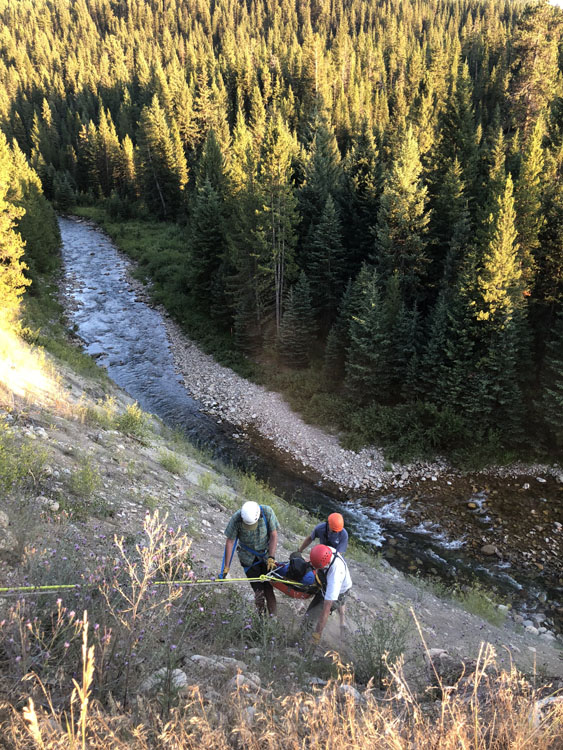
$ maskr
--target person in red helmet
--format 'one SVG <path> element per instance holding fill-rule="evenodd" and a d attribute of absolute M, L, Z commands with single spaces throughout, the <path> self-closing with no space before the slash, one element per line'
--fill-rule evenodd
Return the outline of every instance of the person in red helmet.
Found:
<path fill-rule="evenodd" d="M 331 547 L 323 544 L 318 544 L 311 550 L 310 561 L 321 587 L 321 591 L 316 594 L 307 610 L 306 617 L 310 625 L 317 623 L 312 638 L 314 644 L 318 644 L 329 615 L 332 611 L 339 610 L 341 638 L 344 638 L 345 614 L 345 600 L 352 587 L 352 582 L 347 564 L 341 554 Z"/>
<path fill-rule="evenodd" d="M 348 544 L 348 534 L 344 526 L 344 521 L 343 516 L 339 513 L 333 513 L 328 516 L 327 521 L 316 525 L 310 535 L 306 537 L 297 552 L 302 553 L 314 540 L 318 538 L 320 544 L 326 545 L 332 547 L 343 556 L 345 554 Z"/>

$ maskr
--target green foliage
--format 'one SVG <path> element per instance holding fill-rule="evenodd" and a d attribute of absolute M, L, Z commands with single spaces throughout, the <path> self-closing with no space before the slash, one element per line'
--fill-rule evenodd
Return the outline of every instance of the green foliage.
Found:
<path fill-rule="evenodd" d="M 161 466 L 172 474 L 181 475 L 186 471 L 187 466 L 186 461 L 176 454 L 169 451 L 161 450 L 158 459 Z"/>
<path fill-rule="evenodd" d="M 490 591 L 485 590 L 483 586 L 478 583 L 474 583 L 470 586 L 461 588 L 454 591 L 454 600 L 458 601 L 465 610 L 482 618 L 497 626 L 502 626 L 506 618 L 506 611 L 499 608 L 499 603 Z"/>
<path fill-rule="evenodd" d="M 213 481 L 213 476 L 210 472 L 206 472 L 202 474 L 199 474 L 197 479 L 198 485 L 204 492 L 208 492 Z"/>
<path fill-rule="evenodd" d="M 21 298 L 30 282 L 23 273 L 28 268 L 23 261 L 24 245 L 21 235 L 17 231 L 17 222 L 23 217 L 24 209 L 16 207 L 9 199 L 9 193 L 12 180 L 12 157 L 4 134 L 0 131 L 0 310 L 2 321 L 8 324 L 16 324 L 19 314 Z"/>
<path fill-rule="evenodd" d="M 448 408 L 440 409 L 434 405 L 424 402 L 416 402 L 409 404 L 390 406 L 373 404 L 353 414 L 350 419 L 350 430 L 344 441 L 347 446 L 356 449 L 371 444 L 382 445 L 388 457 L 394 460 L 406 460 L 446 453 L 451 455 L 464 448 L 471 436 L 471 429 L 460 413 Z"/>
<path fill-rule="evenodd" d="M 69 478 L 69 490 L 80 499 L 87 500 L 91 498 L 102 486 L 102 479 L 97 466 L 92 459 L 86 458 L 80 461 L 80 466 L 72 472 Z"/>
<path fill-rule="evenodd" d="M 338 394 L 345 380 L 354 400 L 401 407 L 417 399 L 458 412 L 472 429 L 468 439 L 478 446 L 496 433 L 500 446 L 549 439 L 549 426 L 539 405 L 546 339 L 563 295 L 561 160 L 563 125 L 561 98 L 560 10 L 545 3 L 506 8 L 495 2 L 444 5 L 433 0 L 410 10 L 394 3 L 374 7 L 362 0 L 302 8 L 302 3 L 238 4 L 235 16 L 223 1 L 202 10 L 200 0 L 131 1 L 124 10 L 120 4 L 88 0 L 68 7 L 41 0 L 31 4 L 5 2 L 0 9 L 4 66 L 0 66 L 0 130 L 6 134 L 11 174 L 4 252 L 3 275 L 10 277 L 11 317 L 15 320 L 26 283 L 24 261 L 32 278 L 56 265 L 57 229 L 47 198 L 59 208 L 105 217 L 105 227 L 139 263 L 138 277 L 151 282 L 151 293 L 206 350 L 245 376 L 261 377 L 257 363 L 268 359 L 285 326 L 285 361 L 300 368 L 325 350 L 323 385 L 293 399 L 305 406 L 324 388 Z M 309 279 L 317 327 L 310 353 L 288 341 L 302 321 L 288 294 L 303 271 Z M 356 279 L 367 262 L 379 272 L 374 289 L 363 288 L 352 306 L 342 294 L 348 279 Z M 60 343 L 47 342 L 62 357 L 72 356 Z M 38 336 L 63 340 L 45 327 Z M 157 221 L 135 221 L 148 213 Z"/>
<path fill-rule="evenodd" d="M 352 639 L 352 658 L 356 680 L 366 685 L 372 678 L 379 689 L 383 688 L 388 665 L 394 664 L 404 653 L 410 636 L 414 630 L 414 624 L 409 613 L 399 609 L 388 615 L 380 615 L 373 619 L 366 620 L 360 624 Z"/>
<path fill-rule="evenodd" d="M 302 368 L 308 365 L 312 342 L 314 338 L 314 324 L 309 283 L 303 271 L 298 281 L 288 294 L 283 315 L 280 337 L 280 351 L 285 362 L 293 367 Z"/>
<path fill-rule="evenodd" d="M 5 422 L 0 421 L 0 490 L 5 494 L 17 491 L 26 486 L 35 484 L 39 478 L 42 470 L 47 461 L 48 456 L 45 450 L 37 447 L 31 440 L 18 441 Z"/>
<path fill-rule="evenodd" d="M 136 402 L 133 404 L 129 405 L 123 413 L 115 418 L 115 428 L 125 434 L 130 435 L 144 441 L 148 437 L 149 429 L 149 415 L 142 411 Z"/>

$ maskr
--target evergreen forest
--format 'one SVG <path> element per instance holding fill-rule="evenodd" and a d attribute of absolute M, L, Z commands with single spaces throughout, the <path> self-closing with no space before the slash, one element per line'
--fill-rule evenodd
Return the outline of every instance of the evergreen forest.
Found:
<path fill-rule="evenodd" d="M 161 227 L 142 261 L 170 312 L 190 331 L 211 331 L 233 362 L 263 369 L 277 386 L 293 390 L 306 417 L 345 432 L 352 447 L 370 442 L 387 447 L 390 457 L 476 450 L 488 456 L 562 452 L 563 442 L 563 10 L 547 3 L 500 0 L 14 0 L 0 0 L 0 297 L 6 314 L 16 319 L 22 295 L 32 295 L 40 277 L 57 263 L 57 228 L 51 205 L 63 213 L 95 206 L 123 227 Z M 175 236 L 173 249 L 157 237 Z"/>

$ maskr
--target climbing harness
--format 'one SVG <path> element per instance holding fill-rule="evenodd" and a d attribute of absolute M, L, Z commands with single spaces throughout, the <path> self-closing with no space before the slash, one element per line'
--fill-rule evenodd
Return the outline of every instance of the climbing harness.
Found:
<path fill-rule="evenodd" d="M 246 551 L 254 555 L 257 559 L 250 565 L 246 567 L 243 566 L 245 573 L 259 562 L 264 560 L 268 555 L 267 550 L 262 552 L 257 551 L 251 548 L 239 541 L 238 536 L 235 541 L 227 568 L 230 569 L 233 557 L 238 544 Z M 263 519 L 266 526 L 266 531 L 269 539 L 269 526 L 267 518 L 262 505 L 260 505 L 260 515 L 258 520 Z M 225 566 L 226 548 L 225 546 L 223 554 L 220 576 L 223 577 Z M 245 581 L 252 581 L 255 579 L 246 578 Z"/>

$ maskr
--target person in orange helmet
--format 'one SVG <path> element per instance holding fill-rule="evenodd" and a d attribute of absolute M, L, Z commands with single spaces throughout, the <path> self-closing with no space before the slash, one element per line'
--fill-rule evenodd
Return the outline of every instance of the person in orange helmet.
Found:
<path fill-rule="evenodd" d="M 320 544 L 326 545 L 332 547 L 341 555 L 345 554 L 348 544 L 348 534 L 344 526 L 344 521 L 343 516 L 339 513 L 333 513 L 328 516 L 327 521 L 316 525 L 310 535 L 306 537 L 297 552 L 302 553 L 314 540 L 318 538 Z"/>

